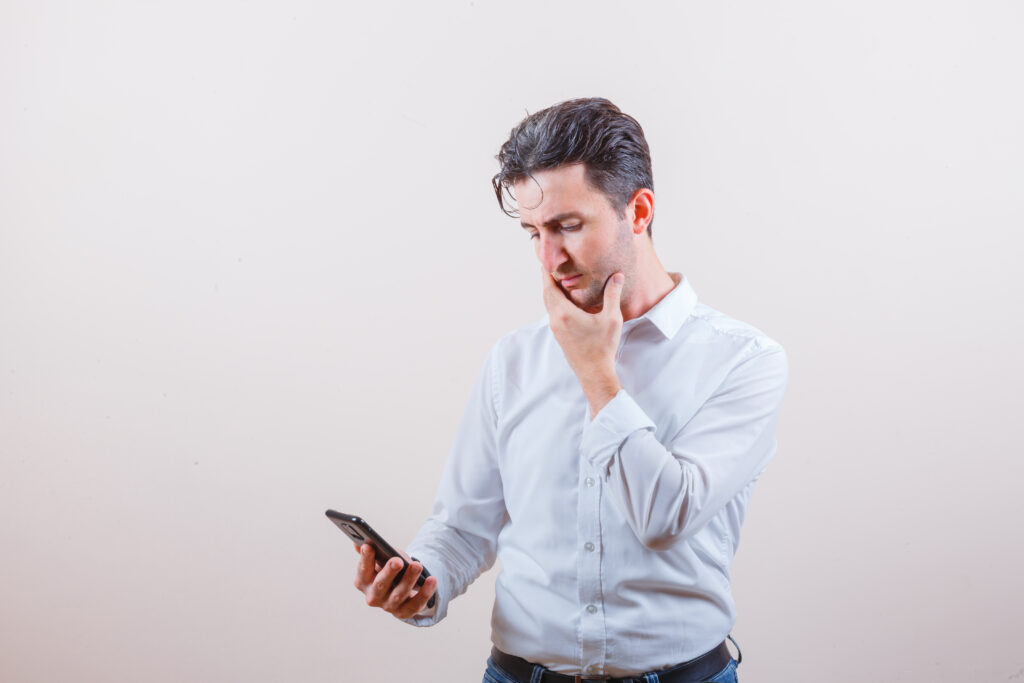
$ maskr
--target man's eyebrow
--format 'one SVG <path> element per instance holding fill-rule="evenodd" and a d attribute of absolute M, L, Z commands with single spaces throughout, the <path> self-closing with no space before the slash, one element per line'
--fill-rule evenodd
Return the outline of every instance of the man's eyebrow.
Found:
<path fill-rule="evenodd" d="M 559 213 L 545 221 L 543 225 L 551 225 L 556 224 L 567 218 L 583 218 L 581 213 L 574 211 L 569 211 L 567 212 Z M 521 221 L 521 228 L 533 228 L 534 226 L 528 223 Z"/>

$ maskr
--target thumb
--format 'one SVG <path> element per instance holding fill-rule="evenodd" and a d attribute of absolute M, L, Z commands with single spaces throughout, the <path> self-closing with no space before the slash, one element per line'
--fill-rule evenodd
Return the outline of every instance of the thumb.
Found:
<path fill-rule="evenodd" d="M 604 291 L 604 297 L 603 312 L 614 312 L 618 313 L 620 309 L 621 294 L 625 277 L 619 272 L 612 275 L 606 284 Z"/>

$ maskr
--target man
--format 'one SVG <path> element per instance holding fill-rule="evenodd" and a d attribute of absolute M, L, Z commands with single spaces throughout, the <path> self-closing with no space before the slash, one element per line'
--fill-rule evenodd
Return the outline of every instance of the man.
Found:
<path fill-rule="evenodd" d="M 506 195 L 514 196 L 521 225 L 536 249 L 547 318 L 505 335 L 491 350 L 479 374 L 442 475 L 433 513 L 407 549 L 417 560 L 392 590 L 400 561 L 377 568 L 367 545 L 360 550 L 355 583 L 368 602 L 416 625 L 430 625 L 445 617 L 449 602 L 500 556 L 502 562 L 492 619 L 493 651 L 483 680 L 501 683 L 619 678 L 680 683 L 687 681 L 735 681 L 735 665 L 725 642 L 736 616 L 728 576 L 752 487 L 774 453 L 776 423 L 788 376 L 784 349 L 760 331 L 701 304 L 687 279 L 662 267 L 651 241 L 654 199 L 649 149 L 639 124 L 604 98 L 567 101 L 526 117 L 513 131 L 497 156 L 502 168 L 492 181 L 501 207 L 507 214 Z M 423 564 L 433 573 L 419 591 L 413 586 Z M 425 607 L 436 591 L 436 605 Z"/>

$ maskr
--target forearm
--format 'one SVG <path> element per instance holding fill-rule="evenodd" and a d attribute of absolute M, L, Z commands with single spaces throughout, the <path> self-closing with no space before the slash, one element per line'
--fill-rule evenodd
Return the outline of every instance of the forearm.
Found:
<path fill-rule="evenodd" d="M 626 392 L 622 391 L 603 407 L 585 429 L 581 445 L 582 455 L 598 470 L 604 483 L 606 493 L 642 543 L 654 549 L 665 547 L 673 536 L 677 535 L 680 517 L 684 517 L 687 500 L 685 473 L 671 453 L 654 436 L 655 425 Z"/>
<path fill-rule="evenodd" d="M 499 347 L 495 344 L 480 370 L 456 433 L 453 446 L 442 473 L 432 513 L 407 548 L 407 552 L 421 560 L 425 568 L 438 579 L 436 613 L 421 611 L 420 616 L 407 620 L 423 627 L 444 619 L 449 601 L 466 590 L 469 584 L 495 561 L 497 537 L 507 517 L 497 463 L 496 424 L 493 383 L 498 377 L 495 358 Z"/>
<path fill-rule="evenodd" d="M 654 549 L 662 549 L 697 532 L 761 472 L 776 450 L 775 429 L 785 381 L 785 357 L 773 354 L 753 363 L 747 363 L 731 376 L 732 382 L 719 388 L 685 424 L 678 433 L 656 437 L 654 423 L 626 391 L 622 391 L 599 412 L 584 430 L 580 452 L 601 472 L 610 497 L 641 542 Z"/>
<path fill-rule="evenodd" d="M 622 388 L 622 386 L 613 366 L 608 368 L 595 368 L 586 372 L 576 372 L 589 406 L 591 420 L 610 402 Z"/>
<path fill-rule="evenodd" d="M 446 616 L 449 602 L 464 591 L 481 573 L 492 566 L 496 557 L 496 548 L 494 542 L 451 527 L 432 517 L 427 521 L 407 548 L 408 554 L 417 558 L 430 573 L 438 579 L 436 606 L 405 621 L 418 626 L 427 626 L 435 624 Z"/>
<path fill-rule="evenodd" d="M 755 475 L 753 463 L 762 459 L 752 458 L 749 466 L 741 466 L 731 471 L 724 471 L 698 459 L 690 460 L 679 457 L 659 442 L 652 431 L 642 430 L 631 435 L 604 462 L 606 492 L 643 545 L 654 550 L 664 550 L 700 531 Z"/>

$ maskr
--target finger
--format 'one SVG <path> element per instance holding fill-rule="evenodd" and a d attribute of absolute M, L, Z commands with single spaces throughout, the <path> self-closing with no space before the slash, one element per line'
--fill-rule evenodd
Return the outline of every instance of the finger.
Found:
<path fill-rule="evenodd" d="M 377 572 L 375 566 L 373 548 L 367 544 L 358 548 L 360 556 L 357 566 L 355 585 L 358 590 L 365 591 L 372 583 Z"/>
<path fill-rule="evenodd" d="M 382 607 L 387 611 L 392 613 L 399 609 L 402 605 L 412 594 L 414 590 L 416 581 L 422 571 L 422 565 L 417 562 L 410 564 L 398 585 L 392 591 Z"/>
<path fill-rule="evenodd" d="M 553 320 L 559 316 L 573 316 L 577 314 L 578 310 L 572 302 L 565 291 L 561 289 L 554 277 L 545 271 L 542 271 L 544 279 L 543 297 L 546 309 Z"/>
<path fill-rule="evenodd" d="M 543 289 L 554 289 L 556 286 L 555 282 L 551 274 L 541 265 L 540 270 L 543 282 Z"/>
<path fill-rule="evenodd" d="M 558 289 L 554 279 L 545 269 L 541 268 L 542 284 L 542 293 L 545 305 L 549 312 L 551 311 L 553 306 L 557 304 L 557 298 L 563 298 L 560 291 Z"/>
<path fill-rule="evenodd" d="M 620 311 L 621 294 L 623 287 L 625 276 L 621 273 L 614 273 L 606 283 L 604 290 L 604 302 L 602 312 L 615 312 Z"/>
<path fill-rule="evenodd" d="M 410 618 L 424 609 L 432 596 L 436 593 L 437 581 L 435 576 L 430 576 L 425 580 L 424 585 L 420 587 L 419 592 L 406 602 L 401 607 L 395 614 L 396 617 L 404 619 Z"/>
<path fill-rule="evenodd" d="M 402 565 L 401 559 L 392 558 L 373 579 L 372 583 L 364 592 L 367 604 L 371 606 L 378 607 L 382 606 L 386 600 L 390 592 L 392 583 Z"/>

